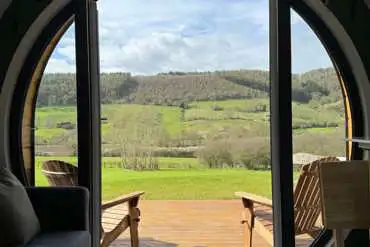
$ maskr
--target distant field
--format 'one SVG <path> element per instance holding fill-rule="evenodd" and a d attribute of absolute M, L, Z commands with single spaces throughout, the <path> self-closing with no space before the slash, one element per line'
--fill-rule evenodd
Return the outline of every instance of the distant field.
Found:
<path fill-rule="evenodd" d="M 214 101 L 194 102 L 189 104 L 187 109 L 183 111 L 180 107 L 126 104 L 102 105 L 102 116 L 108 118 L 107 122 L 102 124 L 102 133 L 104 143 L 111 143 L 115 142 L 115 136 L 114 129 L 121 128 L 130 128 L 138 123 L 150 126 L 156 126 L 170 138 L 174 138 L 184 131 L 197 134 L 202 136 L 210 134 L 215 134 L 226 129 L 240 128 L 251 131 L 257 136 L 267 136 L 269 129 L 269 112 L 268 114 L 269 103 L 267 99 L 251 99 L 247 100 L 236 100 Z M 56 128 L 56 124 L 62 122 L 67 121 L 76 122 L 76 112 L 74 107 L 45 107 L 37 109 L 36 118 L 36 141 L 40 144 L 52 144 L 65 143 L 67 138 L 71 142 L 72 134 L 60 128 Z M 301 104 L 293 103 L 293 124 L 336 123 L 343 129 L 344 120 L 335 108 L 331 107 L 312 108 L 309 104 Z M 330 130 L 324 128 L 303 129 L 295 130 L 297 134 L 309 132 L 326 132 Z M 259 107 L 266 107 L 266 112 L 258 112 Z"/>

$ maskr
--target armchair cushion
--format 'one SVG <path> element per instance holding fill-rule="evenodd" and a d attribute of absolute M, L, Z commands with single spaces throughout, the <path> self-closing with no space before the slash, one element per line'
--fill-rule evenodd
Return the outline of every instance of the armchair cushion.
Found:
<path fill-rule="evenodd" d="M 86 188 L 80 187 L 31 187 L 26 189 L 40 222 L 42 232 L 69 231 L 80 231 L 89 230 L 88 225 L 89 210 L 88 191 Z"/>
<path fill-rule="evenodd" d="M 24 187 L 18 180 L 7 168 L 1 167 L 0 170 L 0 224 L 1 228 L 0 235 L 0 246 L 22 246 L 28 242 L 40 232 L 40 224 L 35 212 Z"/>
<path fill-rule="evenodd" d="M 42 233 L 39 235 L 28 244 L 27 243 L 27 247 L 91 247 L 91 242 L 90 235 L 88 231 L 61 231 L 57 232 Z"/>

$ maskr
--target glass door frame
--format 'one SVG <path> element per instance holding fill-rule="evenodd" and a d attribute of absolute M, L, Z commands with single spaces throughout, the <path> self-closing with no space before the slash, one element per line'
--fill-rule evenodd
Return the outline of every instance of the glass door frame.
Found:
<path fill-rule="evenodd" d="M 293 196 L 293 168 L 292 153 L 293 149 L 292 138 L 292 90 L 291 59 L 291 38 L 290 3 L 286 0 L 270 0 L 269 10 L 270 22 L 270 107 L 271 111 L 270 134 L 271 146 L 272 188 L 273 210 L 274 246 L 281 247 L 295 247 Z"/>
<path fill-rule="evenodd" d="M 90 210 L 89 220 L 93 247 L 99 247 L 101 234 L 101 134 L 100 119 L 101 115 L 100 102 L 100 78 L 98 20 L 97 4 L 95 0 L 76 0 L 75 25 L 76 49 L 76 72 L 77 110 L 78 148 L 78 165 L 79 169 L 78 176 L 79 185 L 86 187 L 90 193 Z"/>

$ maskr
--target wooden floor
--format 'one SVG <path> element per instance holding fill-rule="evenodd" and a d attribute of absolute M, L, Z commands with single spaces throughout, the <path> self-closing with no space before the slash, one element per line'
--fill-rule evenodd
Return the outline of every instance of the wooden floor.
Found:
<path fill-rule="evenodd" d="M 139 233 L 140 241 L 140 246 L 145 247 L 184 247 L 209 247 L 218 246 L 243 247 L 243 227 L 240 223 L 242 206 L 240 200 L 206 201 L 153 201 L 149 200 L 140 202 L 141 218 Z M 111 245 L 116 247 L 121 246 L 130 246 L 129 236 L 128 233 L 124 233 Z M 269 245 L 258 235 L 254 235 L 253 246 L 260 247 Z M 307 236 L 304 236 L 302 240 L 297 241 L 297 246 L 307 246 Z"/>

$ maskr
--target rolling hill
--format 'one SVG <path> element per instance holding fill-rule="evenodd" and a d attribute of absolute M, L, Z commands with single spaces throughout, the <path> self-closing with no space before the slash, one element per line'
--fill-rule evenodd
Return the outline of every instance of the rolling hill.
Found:
<path fill-rule="evenodd" d="M 234 70 L 196 73 L 174 72 L 163 74 L 143 76 L 135 76 L 128 73 L 110 73 L 101 75 L 101 96 L 103 121 L 102 128 L 103 154 L 107 156 L 133 157 L 139 156 L 143 161 L 154 157 L 196 157 L 211 167 L 218 167 L 227 164 L 231 166 L 248 166 L 258 164 L 267 165 L 269 157 L 269 75 L 267 71 L 251 70 Z M 334 70 L 330 68 L 315 70 L 293 76 L 293 112 L 294 152 L 307 152 L 322 155 L 331 155 L 344 156 L 345 145 L 343 141 L 344 133 L 344 112 L 339 83 Z M 71 155 L 76 153 L 76 117 L 75 74 L 46 74 L 40 87 L 36 117 L 36 140 L 38 154 L 61 152 Z"/>

